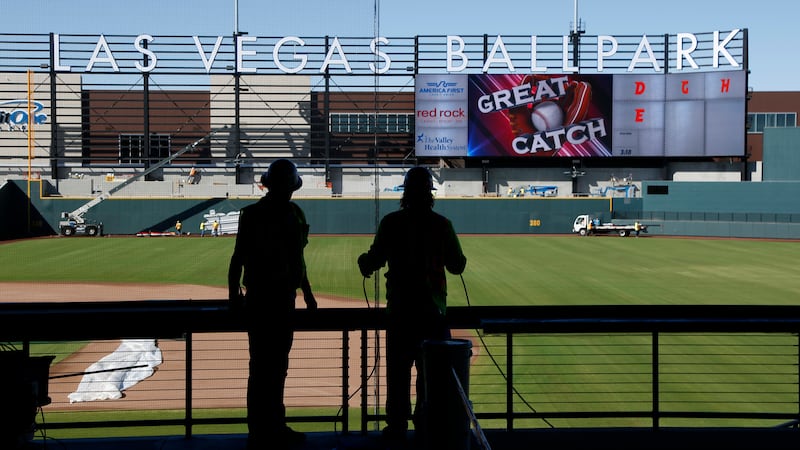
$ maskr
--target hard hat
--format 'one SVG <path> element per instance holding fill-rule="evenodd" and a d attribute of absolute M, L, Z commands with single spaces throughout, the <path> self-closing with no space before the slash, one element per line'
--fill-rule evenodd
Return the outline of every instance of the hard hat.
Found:
<path fill-rule="evenodd" d="M 417 166 L 410 169 L 405 176 L 403 186 L 404 190 L 421 191 L 426 191 L 437 190 L 433 186 L 433 181 L 431 173 L 426 167 Z"/>
<path fill-rule="evenodd" d="M 302 185 L 302 180 L 298 174 L 296 166 L 292 162 L 287 159 L 278 159 L 271 164 L 266 172 L 261 176 L 261 184 L 270 189 L 275 189 L 279 190 L 284 189 L 291 192 L 300 189 Z"/>

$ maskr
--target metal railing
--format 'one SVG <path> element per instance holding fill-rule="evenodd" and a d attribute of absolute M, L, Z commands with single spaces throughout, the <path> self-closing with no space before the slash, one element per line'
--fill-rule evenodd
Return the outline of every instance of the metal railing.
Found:
<path fill-rule="evenodd" d="M 585 306 L 577 307 L 451 307 L 448 313 L 455 334 L 475 342 L 468 390 L 476 419 L 484 429 L 519 429 L 628 426 L 655 429 L 674 426 L 775 426 L 800 419 L 800 341 L 800 307 L 774 306 Z M 83 360 L 58 356 L 50 374 L 50 403 L 44 407 L 47 430 L 179 426 L 189 437 L 198 426 L 243 424 L 247 370 L 246 338 L 238 317 L 229 311 L 225 301 L 149 301 L 58 304 L 0 304 L 0 342 L 19 342 L 24 353 L 36 354 L 42 343 L 91 342 L 77 347 Z M 330 424 L 342 432 L 369 429 L 383 419 L 382 408 L 385 383 L 382 367 L 384 318 L 382 309 L 338 308 L 312 312 L 301 310 L 285 393 L 291 423 Z M 123 401 L 68 403 L 64 397 L 80 380 L 58 376 L 79 371 L 114 348 L 120 337 L 158 337 L 165 365 L 152 377 L 126 393 Z M 155 419 L 129 413 L 143 410 L 163 412 Z M 103 421 L 90 413 L 103 412 Z"/>

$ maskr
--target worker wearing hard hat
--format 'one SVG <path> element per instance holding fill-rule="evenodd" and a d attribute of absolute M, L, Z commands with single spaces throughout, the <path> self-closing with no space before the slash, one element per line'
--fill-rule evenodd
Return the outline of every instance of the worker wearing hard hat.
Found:
<path fill-rule="evenodd" d="M 376 270 L 388 263 L 386 278 L 387 319 L 387 366 L 386 427 L 383 431 L 383 437 L 392 441 L 405 441 L 409 418 L 413 419 L 418 431 L 421 424 L 420 416 L 425 383 L 422 367 L 422 345 L 425 340 L 449 339 L 451 335 L 445 316 L 447 291 L 445 271 L 459 275 L 465 270 L 466 260 L 451 221 L 433 210 L 433 183 L 431 173 L 425 167 L 415 167 L 406 172 L 400 210 L 388 214 L 382 219 L 369 251 L 359 256 L 357 262 L 363 276 L 368 277 Z M 413 416 L 411 412 L 410 386 L 412 364 L 417 368 L 417 400 Z"/>
<path fill-rule="evenodd" d="M 289 428 L 286 423 L 283 395 L 293 337 L 296 290 L 301 287 L 307 308 L 316 309 L 317 305 L 308 280 L 304 258 L 304 249 L 308 241 L 309 228 L 302 209 L 291 201 L 292 194 L 303 185 L 294 164 L 285 158 L 272 163 L 260 180 L 269 192 L 257 202 L 241 209 L 238 232 L 228 274 L 229 297 L 233 307 L 243 310 L 248 332 L 250 357 L 247 396 L 248 449 L 267 448 L 276 444 L 291 445 L 303 443 L 304 435 Z M 246 290 L 241 295 L 241 286 Z"/>

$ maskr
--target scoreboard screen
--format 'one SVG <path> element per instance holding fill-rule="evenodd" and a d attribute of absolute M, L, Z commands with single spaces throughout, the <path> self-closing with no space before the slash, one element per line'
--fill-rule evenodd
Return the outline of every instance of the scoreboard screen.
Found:
<path fill-rule="evenodd" d="M 417 76 L 415 101 L 416 151 L 417 156 L 482 157 L 711 157 L 742 156 L 745 150 L 746 82 L 744 70 L 665 74 L 520 74 L 422 75 Z"/>

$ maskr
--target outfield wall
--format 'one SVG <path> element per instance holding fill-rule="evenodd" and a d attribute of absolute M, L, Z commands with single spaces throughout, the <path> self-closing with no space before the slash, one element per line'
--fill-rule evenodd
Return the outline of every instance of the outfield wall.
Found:
<path fill-rule="evenodd" d="M 638 219 L 651 226 L 649 234 L 800 239 L 800 182 L 733 183 L 729 182 L 645 182 L 642 198 L 613 198 L 591 197 L 561 198 L 526 197 L 522 198 L 441 198 L 436 200 L 435 210 L 451 218 L 458 233 L 561 234 L 570 233 L 573 220 L 578 214 L 592 214 L 606 221 L 613 219 L 631 223 Z M 169 198 L 157 199 L 135 198 L 111 198 L 99 204 L 87 214 L 87 218 L 102 221 L 107 235 L 129 235 L 144 231 L 172 231 L 177 220 L 181 220 L 186 232 L 198 232 L 204 214 L 236 211 L 256 200 L 252 198 Z M 31 221 L 27 220 L 26 181 L 11 181 L 0 190 L 0 208 L 5 224 L 0 229 L 0 239 L 55 234 L 61 211 L 73 211 L 91 199 L 41 196 L 40 181 L 32 182 Z M 368 234 L 374 232 L 378 218 L 399 208 L 399 196 L 377 199 L 365 198 L 300 198 L 295 201 L 305 209 L 313 234 Z"/>
<path fill-rule="evenodd" d="M 518 198 L 445 198 L 435 200 L 435 210 L 451 218 L 458 233 L 509 233 L 513 234 L 544 233 L 569 233 L 574 216 L 586 213 L 611 214 L 612 200 L 608 198 L 587 198 L 559 199 L 536 197 Z M 199 224 L 208 212 L 225 213 L 239 210 L 257 199 L 216 198 L 202 199 L 177 198 L 171 199 L 117 198 L 113 197 L 99 204 L 87 213 L 86 218 L 102 221 L 106 235 L 133 234 L 144 231 L 172 231 L 176 221 L 181 219 L 184 231 L 199 232 Z M 399 195 L 377 200 L 368 198 L 300 198 L 295 200 L 305 211 L 313 234 L 368 234 L 374 232 L 377 220 L 384 215 L 399 208 Z M 45 220 L 39 234 L 55 234 L 61 212 L 74 210 L 87 202 L 90 198 L 68 198 L 33 195 L 32 205 Z M 38 180 L 32 192 L 39 193 Z M 25 211 L 13 212 L 24 217 Z M 14 181 L 15 188 L 23 183 Z"/>
<path fill-rule="evenodd" d="M 661 224 L 660 233 L 673 235 L 772 238 L 800 238 L 800 181 L 740 183 L 714 182 L 643 182 L 642 206 L 640 216 L 645 223 L 652 222 Z"/>

